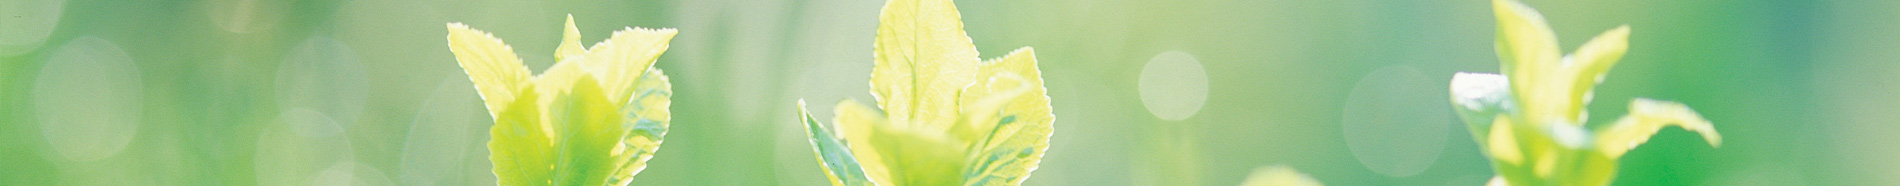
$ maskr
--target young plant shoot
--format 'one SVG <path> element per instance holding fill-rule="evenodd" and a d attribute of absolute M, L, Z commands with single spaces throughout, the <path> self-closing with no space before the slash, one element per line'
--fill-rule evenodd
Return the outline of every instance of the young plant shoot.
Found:
<path fill-rule="evenodd" d="M 874 65 L 870 84 L 876 107 L 849 100 L 842 101 L 836 107 L 834 126 L 820 123 L 800 106 L 801 120 L 807 128 L 819 161 L 834 185 L 849 186 L 881 185 L 886 186 L 997 185 L 1020 185 L 1037 166 L 1047 147 L 1054 117 L 1032 49 L 1025 47 L 998 58 L 981 61 L 970 37 L 966 35 L 958 12 L 951 0 L 891 0 L 883 7 L 874 45 Z"/>
<path fill-rule="evenodd" d="M 1593 87 L 1602 81 L 1606 73 L 1626 52 L 1629 26 L 1617 27 L 1595 37 L 1567 56 L 1559 52 L 1556 36 L 1538 12 L 1514 0 L 1492 0 L 1497 22 L 1496 50 L 1499 55 L 1502 74 L 1456 73 L 1451 81 L 1451 101 L 1489 158 L 1498 176 L 1491 180 L 1491 185 L 1607 185 L 1613 179 L 1617 166 L 1617 159 L 1666 126 L 1675 126 L 1699 133 L 1711 146 L 1720 146 L 1721 139 L 1711 123 L 1689 108 L 1679 103 L 1638 98 L 1629 104 L 1628 114 L 1592 129 L 1586 129 L 1588 114 L 1584 108 L 1592 99 Z"/>
<path fill-rule="evenodd" d="M 544 73 L 532 76 L 509 46 L 489 34 L 458 23 L 447 24 L 450 50 L 468 75 L 495 120 L 488 145 L 499 185 L 625 185 L 642 169 L 661 143 L 669 122 L 670 83 L 660 70 L 651 68 L 658 56 L 668 49 L 668 42 L 677 32 L 672 29 L 627 28 L 616 32 L 608 39 L 583 50 L 578 30 L 569 15 L 562 41 L 554 55 L 557 62 Z"/>

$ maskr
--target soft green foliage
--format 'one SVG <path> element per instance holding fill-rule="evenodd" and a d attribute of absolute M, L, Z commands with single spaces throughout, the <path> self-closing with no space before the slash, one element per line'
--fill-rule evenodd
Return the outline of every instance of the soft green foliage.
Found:
<path fill-rule="evenodd" d="M 1032 49 L 1026 47 L 996 59 L 980 62 L 970 38 L 964 33 L 957 10 L 950 0 L 891 0 L 883 8 L 875 41 L 875 61 L 871 81 L 871 91 L 878 99 L 876 108 L 848 100 L 838 104 L 833 127 L 819 123 L 801 108 L 802 120 L 809 130 L 816 153 L 833 185 L 1019 185 L 1035 169 L 1048 145 L 1048 138 L 1053 130 L 1051 108 Z"/>
<path fill-rule="evenodd" d="M 555 57 L 559 62 L 539 76 L 531 76 L 510 47 L 486 33 L 455 23 L 448 24 L 450 48 L 475 85 L 496 121 L 491 130 L 490 151 L 495 173 L 501 185 L 625 185 L 642 169 L 661 143 L 669 122 L 670 84 L 661 70 L 650 68 L 676 31 L 627 28 L 587 50 L 580 50 L 578 30 L 569 17 L 565 35 Z"/>
<path fill-rule="evenodd" d="M 1614 177 L 1618 158 L 1642 143 L 1665 126 L 1677 126 L 1700 133 L 1711 145 L 1720 145 L 1721 139 L 1712 124 L 1683 104 L 1639 98 L 1630 103 L 1629 115 L 1593 130 L 1584 129 L 1588 114 L 1583 108 L 1592 100 L 1592 89 L 1627 50 L 1627 40 L 1630 30 L 1627 26 L 1612 29 L 1584 44 L 1568 57 L 1559 52 L 1555 35 L 1536 11 L 1513 0 L 1492 0 L 1498 21 L 1497 49 L 1503 74 L 1458 73 L 1452 80 L 1452 101 L 1476 138 L 1492 161 L 1499 178 L 1491 180 L 1493 185 L 1607 185 Z"/>

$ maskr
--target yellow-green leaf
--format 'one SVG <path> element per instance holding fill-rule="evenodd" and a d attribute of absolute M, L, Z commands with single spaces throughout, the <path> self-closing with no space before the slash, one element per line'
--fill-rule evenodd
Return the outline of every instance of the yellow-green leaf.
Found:
<path fill-rule="evenodd" d="M 976 50 L 971 40 L 964 32 L 957 10 L 951 0 L 891 0 L 883 7 L 874 41 L 874 66 L 871 78 L 871 89 L 880 107 L 897 123 L 937 128 L 946 128 L 957 118 L 956 96 L 960 89 L 976 81 L 976 66 L 979 61 Z"/>
<path fill-rule="evenodd" d="M 1520 103 L 1546 99 L 1541 97 L 1529 97 L 1542 94 L 1534 87 L 1539 83 L 1549 67 L 1558 65 L 1561 55 L 1555 34 L 1538 12 L 1528 6 L 1512 0 L 1493 0 L 1493 8 L 1497 21 L 1497 39 L 1496 47 L 1503 73 L 1510 78 L 1514 92 L 1520 95 Z M 1529 112 L 1544 108 L 1522 108 Z"/>
<path fill-rule="evenodd" d="M 451 51 L 457 59 L 459 64 L 469 76 L 483 99 L 491 115 L 498 116 L 503 107 L 514 100 L 520 92 L 522 87 L 528 83 L 529 71 L 522 63 L 521 59 L 513 52 L 512 48 L 488 33 L 472 29 L 460 23 L 450 23 L 447 27 L 449 32 L 448 41 Z"/>
<path fill-rule="evenodd" d="M 953 138 L 941 130 L 934 130 L 893 123 L 884 115 L 869 107 L 851 100 L 845 100 L 836 107 L 836 118 L 834 122 L 839 123 L 848 145 L 872 180 L 881 185 L 956 185 L 963 180 L 962 173 L 968 153 L 964 148 L 969 142 L 965 140 Z"/>
<path fill-rule="evenodd" d="M 1577 113 L 1569 116 L 1574 120 L 1582 120 L 1577 117 L 1588 116 L 1584 108 L 1593 98 L 1592 92 L 1595 85 L 1601 82 L 1608 70 L 1618 62 L 1627 50 L 1628 41 L 1627 40 L 1630 30 L 1629 26 L 1623 25 L 1600 34 L 1584 44 L 1573 54 L 1564 58 L 1567 73 L 1572 74 L 1561 78 L 1567 78 L 1570 83 L 1568 90 L 1570 107 L 1564 112 Z"/>
<path fill-rule="evenodd" d="M 629 132 L 621 123 L 623 117 L 618 112 L 617 105 L 607 101 L 606 96 L 598 84 L 591 76 L 583 75 L 573 85 L 574 89 L 568 94 L 557 97 L 550 110 L 552 124 L 559 127 L 556 133 L 558 143 L 554 177 L 553 181 L 554 185 L 603 185 L 615 171 L 616 165 L 627 160 L 609 158 L 615 154 L 612 150 L 620 147 L 620 139 Z"/>
<path fill-rule="evenodd" d="M 630 182 L 632 176 L 642 171 L 646 166 L 645 162 L 651 158 L 661 144 L 670 124 L 670 98 L 672 94 L 670 82 L 660 69 L 649 69 L 638 81 L 634 86 L 634 92 L 628 103 L 620 107 L 624 117 L 623 124 L 626 128 L 632 130 L 625 137 L 617 149 L 613 159 L 622 161 L 618 162 L 617 172 L 610 178 L 608 183 L 617 183 L 617 185 L 624 185 Z"/>
<path fill-rule="evenodd" d="M 549 185 L 553 172 L 554 156 L 551 134 L 541 130 L 548 125 L 540 121 L 542 108 L 534 99 L 520 99 L 508 104 L 495 116 L 496 120 L 491 129 L 491 140 L 487 143 L 491 153 L 490 158 L 500 185 Z M 521 91 L 523 97 L 533 97 L 537 95 L 532 91 Z M 522 90 L 532 90 L 532 87 L 523 87 Z"/>
<path fill-rule="evenodd" d="M 1639 98 L 1629 104 L 1629 115 L 1624 116 L 1605 128 L 1599 130 L 1596 143 L 1598 150 L 1612 158 L 1619 157 L 1634 148 L 1645 142 L 1658 131 L 1667 126 L 1677 126 L 1689 131 L 1697 132 L 1709 143 L 1713 146 L 1719 146 L 1721 142 L 1720 134 L 1715 130 L 1711 123 L 1686 106 L 1679 103 L 1644 99 Z"/>
<path fill-rule="evenodd" d="M 632 86 L 643 73 L 654 64 L 656 59 L 669 48 L 669 40 L 677 34 L 676 30 L 668 29 L 626 28 L 615 32 L 606 40 L 591 46 L 580 60 L 583 67 L 600 79 L 603 90 L 609 95 L 609 100 L 617 103 L 625 102 L 632 93 Z"/>
<path fill-rule="evenodd" d="M 1019 185 L 1036 167 L 1048 146 L 1048 139 L 1053 130 L 1052 126 L 1054 117 L 1034 56 L 1034 49 L 1025 47 L 1002 57 L 982 64 L 978 77 L 985 77 L 963 91 L 961 100 L 965 123 L 959 126 L 960 133 L 971 139 L 979 139 L 978 143 L 971 144 L 971 151 L 977 153 L 970 159 L 969 170 L 965 172 L 966 185 Z"/>
<path fill-rule="evenodd" d="M 580 34 L 578 28 L 575 24 L 571 14 L 566 17 L 565 28 L 563 31 L 562 40 L 556 50 L 555 57 L 557 62 L 565 59 L 569 56 L 576 56 L 585 54 L 585 51 L 580 42 Z"/>

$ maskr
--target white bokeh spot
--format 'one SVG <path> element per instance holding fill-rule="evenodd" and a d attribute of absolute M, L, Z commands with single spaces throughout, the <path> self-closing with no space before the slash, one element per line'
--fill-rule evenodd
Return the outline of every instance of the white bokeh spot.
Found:
<path fill-rule="evenodd" d="M 275 97 L 282 108 L 310 108 L 322 113 L 339 123 L 350 123 L 355 121 L 362 113 L 367 94 L 368 86 L 367 73 L 361 61 L 351 49 L 335 40 L 323 37 L 313 37 L 289 51 L 287 59 L 277 68 L 275 82 Z"/>
<path fill-rule="evenodd" d="M 486 144 L 480 141 L 487 133 L 492 121 L 469 79 L 456 74 L 437 86 L 424 101 L 410 129 L 403 148 L 400 173 L 398 177 L 403 185 L 429 186 L 434 185 L 475 185 L 474 180 L 487 178 L 461 170 L 473 169 L 488 170 L 475 164 L 488 164 L 487 154 L 478 154 L 473 151 L 487 151 Z"/>
<path fill-rule="evenodd" d="M 1140 97 L 1143 104 L 1153 115 L 1164 120 L 1183 120 L 1193 116 L 1204 106 L 1207 100 L 1209 88 L 1208 76 L 1202 64 L 1192 55 L 1181 51 L 1168 51 L 1159 54 L 1154 57 L 1144 66 L 1138 82 Z"/>
<path fill-rule="evenodd" d="M 123 50 L 111 42 L 90 36 L 75 39 L 56 50 L 42 68 L 32 90 L 31 100 L 42 135 L 50 143 L 50 147 L 67 161 L 94 161 L 119 154 L 137 134 L 140 127 L 143 106 L 141 74 L 131 57 Z"/>
<path fill-rule="evenodd" d="M 42 45 L 54 31 L 60 21 L 65 0 L 0 0 L 0 56 L 10 56 L 23 54 L 33 51 Z"/>
<path fill-rule="evenodd" d="M 312 109 L 302 108 L 292 108 L 280 114 L 273 124 L 259 132 L 253 160 L 257 184 L 268 186 L 303 185 L 315 183 L 311 181 L 323 177 L 335 177 L 335 175 L 324 176 L 324 172 L 339 163 L 354 162 L 354 154 L 344 128 L 325 114 Z M 350 175 L 347 171 L 341 175 Z"/>
<path fill-rule="evenodd" d="M 1363 77 L 1348 94 L 1342 110 L 1343 131 L 1349 149 L 1357 160 L 1371 170 L 1387 176 L 1402 177 L 1419 174 L 1431 166 L 1439 157 L 1445 146 L 1453 114 L 1445 100 L 1447 92 L 1442 84 L 1435 83 L 1418 71 L 1408 67 L 1396 66 L 1378 69 Z"/>

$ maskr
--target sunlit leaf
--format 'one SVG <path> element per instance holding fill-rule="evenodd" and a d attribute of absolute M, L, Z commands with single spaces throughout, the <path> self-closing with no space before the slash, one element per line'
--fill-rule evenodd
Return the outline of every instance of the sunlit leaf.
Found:
<path fill-rule="evenodd" d="M 1497 21 L 1497 31 L 1496 50 L 1500 58 L 1501 71 L 1512 80 L 1512 91 L 1520 96 L 1518 102 L 1528 105 L 1543 105 L 1531 102 L 1554 99 L 1553 98 L 1535 97 L 1545 95 L 1534 86 L 1550 73 L 1545 71 L 1556 64 L 1561 56 L 1555 34 L 1539 13 L 1532 8 L 1512 0 L 1493 0 L 1493 8 Z M 1519 108 L 1531 113 L 1544 112 L 1550 108 Z"/>
<path fill-rule="evenodd" d="M 521 88 L 528 83 L 529 69 L 522 65 L 521 59 L 517 57 L 512 48 L 490 34 L 469 28 L 465 25 L 458 23 L 452 23 L 447 26 L 449 30 L 448 41 L 451 51 L 457 59 L 459 64 L 471 78 L 472 83 L 476 86 L 479 94 L 485 101 L 491 115 L 498 116 L 503 107 L 512 102 L 519 94 L 523 94 Z"/>
<path fill-rule="evenodd" d="M 580 50 L 578 29 L 570 16 L 566 25 L 563 40 L 555 55 L 559 61 L 545 73 L 531 77 L 510 48 L 491 35 L 457 23 L 449 23 L 450 48 L 475 84 L 496 120 L 489 144 L 494 171 L 501 185 L 625 185 L 645 167 L 645 163 L 657 151 L 669 124 L 670 83 L 660 70 L 650 68 L 659 55 L 667 49 L 668 41 L 677 33 L 670 29 L 627 28 L 616 32 L 609 38 L 585 50 Z"/>
<path fill-rule="evenodd" d="M 1050 104 L 1037 67 L 1033 49 L 1025 47 L 1002 57 L 983 63 L 978 77 L 988 77 L 965 89 L 961 99 L 965 123 L 956 128 L 966 138 L 981 140 L 972 144 L 971 151 L 981 153 L 974 156 L 965 175 L 967 185 L 1015 185 L 1021 183 L 1035 169 L 1043 156 L 1043 149 L 1048 148 L 1048 139 L 1053 130 L 1053 118 Z"/>
<path fill-rule="evenodd" d="M 890 0 L 882 9 L 873 49 L 875 63 L 871 76 L 871 91 L 877 100 L 879 108 L 883 108 L 894 122 L 933 128 L 946 128 L 955 121 L 958 110 L 956 96 L 959 91 L 977 80 L 976 74 L 979 58 L 970 38 L 965 34 L 957 11 L 951 0 Z"/>

